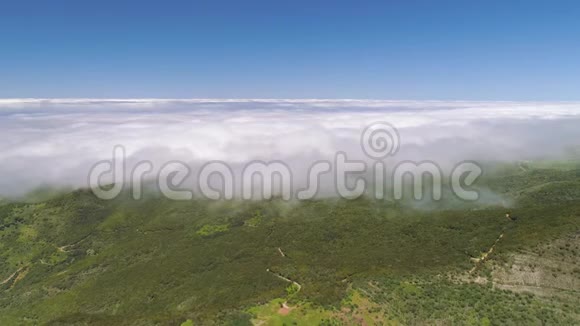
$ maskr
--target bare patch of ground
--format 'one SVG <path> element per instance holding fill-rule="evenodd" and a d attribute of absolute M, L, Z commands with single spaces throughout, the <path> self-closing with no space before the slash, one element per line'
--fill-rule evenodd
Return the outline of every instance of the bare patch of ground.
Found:
<path fill-rule="evenodd" d="M 530 251 L 521 252 L 513 255 L 510 259 L 509 264 L 492 266 L 491 278 L 495 287 L 520 292 L 531 292 L 535 294 L 548 296 L 555 295 L 574 298 L 580 298 L 580 234 L 575 234 L 568 237 L 556 240 L 549 244 L 538 247 Z"/>
<path fill-rule="evenodd" d="M 504 289 L 516 292 L 529 292 L 541 296 L 556 296 L 577 301 L 580 296 L 580 232 L 561 239 L 555 240 L 550 243 L 512 254 L 508 259 L 508 263 L 499 263 L 493 259 L 493 248 L 501 243 L 496 242 L 488 252 L 475 262 L 477 266 L 489 268 L 491 271 L 487 278 L 479 275 L 471 275 L 475 269 L 470 270 L 470 276 L 460 277 L 461 280 L 485 284 L 491 281 L 495 288 Z"/>
<path fill-rule="evenodd" d="M 279 310 L 278 309 L 278 314 L 283 315 L 287 315 L 295 308 L 293 307 L 288 306 L 286 302 L 284 302 L 281 306 Z"/>

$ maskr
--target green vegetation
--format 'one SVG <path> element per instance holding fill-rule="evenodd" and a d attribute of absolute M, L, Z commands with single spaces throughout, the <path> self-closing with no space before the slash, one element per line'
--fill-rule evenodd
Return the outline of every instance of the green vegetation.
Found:
<path fill-rule="evenodd" d="M 534 261 L 514 262 L 514 255 L 534 251 L 537 259 L 556 257 L 567 262 L 566 268 L 543 264 L 560 279 L 580 280 L 578 242 L 563 240 L 580 231 L 580 170 L 530 169 L 497 176 L 485 176 L 485 186 L 514 206 L 510 208 L 517 221 L 512 223 L 503 216 L 507 208 L 491 205 L 425 210 L 389 202 L 364 199 L 349 201 L 333 199 L 289 203 L 278 200 L 251 202 L 171 201 L 159 197 L 135 202 L 126 197 L 111 201 L 99 201 L 88 190 L 75 191 L 46 201 L 31 203 L 7 203 L 0 206 L 0 296 L 0 325 L 179 325 L 188 323 L 198 325 L 246 325 L 259 320 L 274 325 L 298 323 L 303 324 L 372 324 L 378 321 L 407 324 L 578 324 L 578 288 L 568 288 L 569 296 L 545 296 L 498 289 L 490 282 L 501 266 L 542 265 Z M 487 251 L 501 233 L 505 234 L 486 263 L 471 276 L 467 273 L 475 264 L 470 260 Z M 302 289 L 276 276 L 273 272 L 302 284 Z M 291 309 L 285 315 L 278 312 L 285 301 Z"/>
<path fill-rule="evenodd" d="M 290 308 L 285 312 L 280 312 L 286 300 L 284 299 L 274 299 L 268 303 L 248 309 L 248 313 L 254 317 L 252 320 L 254 324 L 271 325 L 320 325 L 330 320 L 334 320 L 332 311 L 319 306 L 314 306 L 309 303 L 302 303 L 290 306 Z"/>
<path fill-rule="evenodd" d="M 262 221 L 262 217 L 260 212 L 258 211 L 257 211 L 252 218 L 249 219 L 244 222 L 244 225 L 251 227 L 257 227 Z"/>
<path fill-rule="evenodd" d="M 188 320 L 184 322 L 179 326 L 194 326 L 194 324 L 192 320 Z"/>
<path fill-rule="evenodd" d="M 293 283 L 287 287 L 286 288 L 286 292 L 287 296 L 291 297 L 291 296 L 296 294 L 299 292 L 300 288 L 299 286 L 294 283 Z"/>
<path fill-rule="evenodd" d="M 201 229 L 196 232 L 198 235 L 205 236 L 209 236 L 228 231 L 230 225 L 226 224 L 221 224 L 219 225 L 204 225 Z"/>
<path fill-rule="evenodd" d="M 574 314 L 580 313 L 580 307 L 576 307 L 573 311 L 566 311 L 565 303 L 543 299 L 530 294 L 520 294 L 505 290 L 500 290 L 492 288 L 491 284 L 485 286 L 478 284 L 455 283 L 445 279 L 429 277 L 411 277 L 400 279 L 396 277 L 389 277 L 365 283 L 360 282 L 360 291 L 368 295 L 371 301 L 376 303 L 382 316 L 407 324 L 425 323 L 430 324 L 448 324 L 489 325 L 490 323 L 504 325 L 510 324 L 523 325 L 546 324 L 571 325 L 575 323 Z"/>

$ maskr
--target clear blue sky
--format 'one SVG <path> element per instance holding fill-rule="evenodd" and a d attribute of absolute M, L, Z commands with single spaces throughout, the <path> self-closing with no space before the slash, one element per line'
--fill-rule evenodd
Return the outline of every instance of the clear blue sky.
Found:
<path fill-rule="evenodd" d="M 297 1 L 156 1 L 86 0 L 58 1 L 0 0 L 0 97 L 208 97 L 231 98 L 349 98 L 416 99 L 537 100 L 580 100 L 580 1 L 468 1 Z"/>

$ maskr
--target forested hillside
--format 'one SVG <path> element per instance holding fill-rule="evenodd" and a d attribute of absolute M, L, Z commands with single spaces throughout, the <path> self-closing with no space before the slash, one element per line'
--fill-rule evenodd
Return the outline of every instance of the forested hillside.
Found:
<path fill-rule="evenodd" d="M 378 324 L 390 322 L 408 324 L 569 324 L 580 323 L 580 241 L 580 170 L 530 169 L 485 178 L 486 186 L 510 203 L 515 222 L 505 218 L 506 207 L 490 205 L 457 208 L 419 209 L 387 201 L 331 199 L 301 202 L 268 201 L 248 202 L 174 201 L 153 197 L 138 201 L 122 198 L 112 201 L 100 201 L 87 190 L 78 190 L 47 200 L 31 203 L 4 202 L 0 207 L 0 325 L 50 324 L 55 325 L 112 325 L 247 324 L 316 323 L 339 324 Z"/>

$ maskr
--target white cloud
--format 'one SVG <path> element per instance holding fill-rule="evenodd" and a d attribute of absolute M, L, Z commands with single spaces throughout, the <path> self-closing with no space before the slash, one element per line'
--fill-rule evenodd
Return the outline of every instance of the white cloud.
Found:
<path fill-rule="evenodd" d="M 387 121 L 399 129 L 402 148 L 395 159 L 433 160 L 446 167 L 462 160 L 512 160 L 561 155 L 569 149 L 580 147 L 580 103 L 428 101 L 247 99 L 0 99 L 0 195 L 20 194 L 42 184 L 85 186 L 88 170 L 97 160 L 110 159 L 114 145 L 122 144 L 133 162 L 146 158 L 158 164 L 174 159 L 184 160 L 196 166 L 210 160 L 222 160 L 238 166 L 255 159 L 286 161 L 295 171 L 305 171 L 314 160 L 332 157 L 340 149 L 353 158 L 365 158 L 360 149 L 360 133 L 367 124 L 378 121 Z"/>

